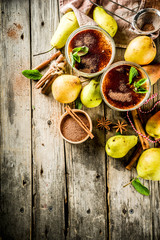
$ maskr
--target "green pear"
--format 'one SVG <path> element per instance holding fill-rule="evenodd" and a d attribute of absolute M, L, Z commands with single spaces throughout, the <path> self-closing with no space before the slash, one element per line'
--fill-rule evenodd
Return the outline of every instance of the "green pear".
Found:
<path fill-rule="evenodd" d="M 80 97 L 82 104 L 88 108 L 90 108 L 97 107 L 102 102 L 102 98 L 100 92 L 100 83 L 98 82 L 99 81 L 91 80 L 89 84 L 84 87 L 81 92 Z"/>
<path fill-rule="evenodd" d="M 93 12 L 93 18 L 96 23 L 102 28 L 109 33 L 112 38 L 116 33 L 118 28 L 117 24 L 115 20 L 111 15 L 107 14 L 105 10 L 103 8 L 99 7 L 95 7 L 94 11 Z"/>
<path fill-rule="evenodd" d="M 144 179 L 149 180 L 155 180 L 159 181 L 160 179 L 160 148 L 150 148 L 143 152 L 139 159 L 137 166 L 137 170 L 138 176 Z"/>
<path fill-rule="evenodd" d="M 159 111 L 151 117 L 148 121 L 146 125 L 146 131 L 151 137 L 158 138 L 159 140 L 160 136 L 160 111 Z"/>
<path fill-rule="evenodd" d="M 125 156 L 131 148 L 132 148 L 137 144 L 138 138 L 137 136 L 133 135 L 129 136 L 123 135 L 117 135 L 108 139 L 108 140 L 106 144 L 106 148 L 105 148 L 108 155 L 114 158 L 121 158 Z"/>
<path fill-rule="evenodd" d="M 51 40 L 51 45 L 56 48 L 58 49 L 63 48 L 70 34 L 79 27 L 79 25 L 76 17 L 73 11 L 66 13 L 61 19 L 59 24 Z"/>

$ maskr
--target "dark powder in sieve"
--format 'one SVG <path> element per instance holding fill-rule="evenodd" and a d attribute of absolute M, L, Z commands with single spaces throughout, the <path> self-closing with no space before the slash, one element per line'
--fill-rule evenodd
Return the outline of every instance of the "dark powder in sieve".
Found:
<path fill-rule="evenodd" d="M 147 23 L 143 25 L 141 29 L 143 31 L 151 31 L 155 29 L 152 23 Z"/>
<path fill-rule="evenodd" d="M 78 123 L 68 114 L 63 119 L 60 126 L 62 135 L 67 139 L 74 142 L 77 142 L 82 140 L 88 135 Z M 83 121 L 86 126 L 90 129 L 90 126 L 89 121 L 86 115 L 82 113 L 78 112 L 76 112 L 76 115 Z"/>

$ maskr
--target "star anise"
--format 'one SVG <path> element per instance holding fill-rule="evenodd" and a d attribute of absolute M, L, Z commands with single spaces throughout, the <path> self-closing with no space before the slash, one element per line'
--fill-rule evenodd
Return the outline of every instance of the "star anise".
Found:
<path fill-rule="evenodd" d="M 97 128 L 109 130 L 108 131 L 110 130 L 110 126 L 109 126 L 112 122 L 107 119 L 108 118 L 102 117 L 101 119 L 97 119 L 97 124 L 98 122 L 97 127 Z"/>
<path fill-rule="evenodd" d="M 117 124 L 114 125 L 116 126 L 112 127 L 116 129 L 116 132 L 120 132 L 122 134 L 123 131 L 127 131 L 126 127 L 129 125 L 127 124 L 123 121 L 121 122 L 118 120 Z"/>

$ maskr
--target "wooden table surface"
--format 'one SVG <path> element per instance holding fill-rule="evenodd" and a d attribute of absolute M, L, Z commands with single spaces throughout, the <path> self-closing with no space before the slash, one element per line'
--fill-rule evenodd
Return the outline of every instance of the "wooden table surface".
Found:
<path fill-rule="evenodd" d="M 22 76 L 22 70 L 32 68 L 48 58 L 52 53 L 35 57 L 32 55 L 50 48 L 50 40 L 58 24 L 60 17 L 57 0 L 1 0 L 1 61 L 0 94 L 1 113 L 0 117 L 1 129 L 1 161 L 0 165 L 1 175 L 0 239 L 14 240 L 41 239 L 57 240 L 66 239 L 83 240 L 87 239 L 140 240 L 160 240 L 160 209 L 159 205 L 160 189 L 159 182 L 143 181 L 152 193 L 148 198 L 136 192 L 132 186 L 122 187 L 137 175 L 135 167 L 132 171 L 125 170 L 125 166 L 135 148 L 131 150 L 127 156 L 120 160 L 112 159 L 105 154 L 105 141 L 116 132 L 114 131 L 107 134 L 103 131 L 96 129 L 96 119 L 106 115 L 114 124 L 119 118 L 127 121 L 126 114 L 111 110 L 103 102 L 99 107 L 92 109 L 83 108 L 93 119 L 93 131 L 95 138 L 77 146 L 64 142 L 60 136 L 58 128 L 59 119 L 64 110 L 64 106 L 54 100 L 51 94 L 47 97 L 34 88 L 35 82 L 29 80 Z M 123 60 L 124 49 L 117 49 L 115 61 Z M 160 87 L 160 81 L 152 87 L 152 93 L 157 92 Z M 128 126 L 128 135 L 133 133 L 131 126 Z M 155 40 L 159 49 L 159 40 Z M 158 51 L 156 60 L 160 56 Z M 152 106 L 153 100 L 148 107 Z M 160 93 L 154 101 L 159 98 Z"/>

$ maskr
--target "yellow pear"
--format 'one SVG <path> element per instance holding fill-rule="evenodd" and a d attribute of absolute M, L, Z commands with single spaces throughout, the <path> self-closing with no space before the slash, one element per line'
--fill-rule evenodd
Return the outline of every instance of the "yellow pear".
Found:
<path fill-rule="evenodd" d="M 129 43 L 129 44 L 125 52 L 124 57 L 126 61 L 128 61 L 136 63 L 140 65 L 146 65 L 153 61 L 156 55 L 156 46 L 154 42 L 150 37 L 146 36 L 139 36 L 135 38 Z"/>
<path fill-rule="evenodd" d="M 159 181 L 160 179 L 160 148 L 150 148 L 143 152 L 139 159 L 137 166 L 137 170 L 138 176 L 144 179 L 149 180 L 155 180 Z"/>
<path fill-rule="evenodd" d="M 56 48 L 58 49 L 63 48 L 70 34 L 79 27 L 79 25 L 76 17 L 73 11 L 71 11 L 62 16 L 62 17 L 58 26 L 51 40 L 51 45 Z"/>
<path fill-rule="evenodd" d="M 157 64 L 143 66 L 143 68 L 147 73 L 151 82 L 151 85 L 155 84 L 160 78 L 160 63 L 155 63 Z"/>
<path fill-rule="evenodd" d="M 94 11 L 93 12 L 93 18 L 96 23 L 102 28 L 109 33 L 112 38 L 116 33 L 118 28 L 118 27 L 116 22 L 114 18 L 108 14 L 106 12 L 103 8 L 99 7 L 95 7 Z"/>
<path fill-rule="evenodd" d="M 76 76 L 70 75 L 62 75 L 58 77 L 57 77 L 53 83 L 52 84 L 52 93 L 55 99 L 60 102 L 63 103 L 70 103 L 74 101 L 78 96 L 82 88 L 80 79 Z"/>
<path fill-rule="evenodd" d="M 151 117 L 148 121 L 146 125 L 146 131 L 151 137 L 158 138 L 159 140 L 160 136 L 160 111 L 159 111 Z"/>

